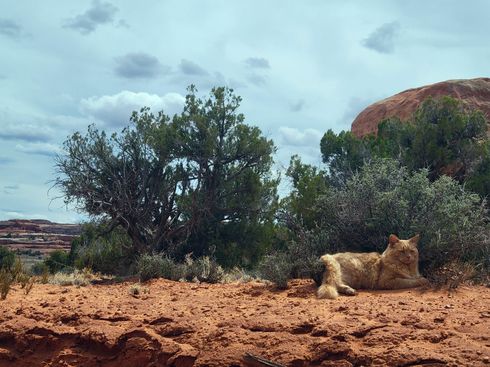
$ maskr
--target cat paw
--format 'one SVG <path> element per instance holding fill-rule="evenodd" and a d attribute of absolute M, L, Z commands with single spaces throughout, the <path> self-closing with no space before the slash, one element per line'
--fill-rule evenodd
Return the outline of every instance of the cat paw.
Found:
<path fill-rule="evenodd" d="M 346 285 L 343 285 L 338 287 L 339 292 L 340 292 L 345 295 L 352 296 L 356 295 L 357 294 L 356 290 Z"/>

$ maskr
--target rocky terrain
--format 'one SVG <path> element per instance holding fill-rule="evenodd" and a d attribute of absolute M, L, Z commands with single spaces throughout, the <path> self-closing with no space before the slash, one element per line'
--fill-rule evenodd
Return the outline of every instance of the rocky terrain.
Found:
<path fill-rule="evenodd" d="M 60 249 L 69 250 L 73 238 L 80 234 L 81 227 L 77 224 L 63 224 L 55 223 L 45 220 L 28 220 L 15 219 L 6 221 L 0 221 L 0 245 L 6 246 L 13 250 L 17 250 L 22 253 L 27 253 L 42 256 L 54 250 Z"/>
<path fill-rule="evenodd" d="M 369 106 L 360 113 L 353 122 L 351 129 L 352 133 L 358 137 L 377 132 L 378 123 L 384 119 L 395 116 L 403 120 L 407 120 L 417 108 L 421 102 L 430 96 L 435 97 L 446 95 L 462 100 L 467 107 L 481 110 L 486 116 L 489 123 L 489 132 L 490 130 L 490 78 L 478 78 L 466 80 L 451 80 L 417 88 L 407 90 L 373 104 Z"/>
<path fill-rule="evenodd" d="M 247 353 L 267 360 L 270 366 L 484 366 L 490 364 L 490 289 L 485 287 L 463 287 L 454 292 L 415 289 L 402 291 L 365 291 L 354 297 L 341 297 L 336 300 L 316 300 L 314 283 L 306 280 L 294 280 L 287 291 L 277 291 L 264 283 L 198 284 L 156 280 L 138 287 L 139 294 L 129 294 L 135 282 L 93 285 L 79 288 L 37 284 L 27 296 L 18 288 L 11 291 L 5 301 L 0 301 L 0 366 L 119 366 L 266 366 L 251 357 L 244 357 Z"/>

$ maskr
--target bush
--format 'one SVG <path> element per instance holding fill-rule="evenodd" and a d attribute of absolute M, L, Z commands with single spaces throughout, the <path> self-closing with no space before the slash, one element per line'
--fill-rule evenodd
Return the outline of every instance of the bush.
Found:
<path fill-rule="evenodd" d="M 206 256 L 193 260 L 192 260 L 189 255 L 186 259 L 186 263 L 187 267 L 186 272 L 186 280 L 192 280 L 197 279 L 198 281 L 210 283 L 217 283 L 221 281 L 223 277 L 224 272 L 220 265 L 214 260 Z"/>
<path fill-rule="evenodd" d="M 163 278 L 173 280 L 179 280 L 186 277 L 187 273 L 187 268 L 185 264 L 180 264 L 175 262 L 169 257 L 165 255 L 160 255 L 156 254 L 152 255 L 144 254 L 138 260 L 136 266 L 137 272 L 141 281 L 145 281 L 156 278 Z"/>
<path fill-rule="evenodd" d="M 149 293 L 149 289 L 145 287 L 143 287 L 139 284 L 134 284 L 129 287 L 128 292 L 130 295 L 136 298 L 142 294 L 145 293 Z"/>
<path fill-rule="evenodd" d="M 0 245 L 0 269 L 10 269 L 13 265 L 15 260 L 15 256 L 14 252 L 5 247 Z"/>
<path fill-rule="evenodd" d="M 165 260 L 162 256 L 156 255 L 149 255 L 145 254 L 139 258 L 136 266 L 139 277 L 142 282 L 152 279 L 162 277 L 163 271 L 164 268 L 167 264 Z"/>
<path fill-rule="evenodd" d="M 52 274 L 59 272 L 65 269 L 70 266 L 70 262 L 69 255 L 66 251 L 60 250 L 56 250 L 48 254 L 48 257 L 44 261 L 44 263 Z"/>
<path fill-rule="evenodd" d="M 322 254 L 349 251 L 360 252 L 385 251 L 389 234 L 394 233 L 403 238 L 408 238 L 417 233 L 421 234 L 419 249 L 421 271 L 428 275 L 450 263 L 462 263 L 477 271 L 483 280 L 490 269 L 490 224 L 485 202 L 476 194 L 470 192 L 448 176 L 443 176 L 432 182 L 428 179 L 428 170 L 422 170 L 411 173 L 393 159 L 378 159 L 367 163 L 343 185 L 328 188 L 325 195 L 320 197 L 314 209 L 321 220 L 313 229 L 307 229 L 290 212 L 282 213 L 281 220 L 291 232 L 289 244 L 278 253 L 266 257 L 260 267 L 263 277 L 285 288 L 287 278 L 312 277 L 319 285 L 324 267 L 318 259 Z"/>
<path fill-rule="evenodd" d="M 452 290 L 456 289 L 460 285 L 468 282 L 475 278 L 478 274 L 478 270 L 472 264 L 464 263 L 453 261 L 437 269 L 428 276 L 429 280 L 430 280 L 432 285 L 437 288 L 447 288 L 448 290 Z"/>
<path fill-rule="evenodd" d="M 106 223 L 92 223 L 87 223 L 82 226 L 82 231 L 81 236 L 73 241 L 70 253 L 70 259 L 77 269 L 90 268 L 95 272 L 99 272 L 104 274 L 127 275 L 130 273 L 131 266 L 135 261 L 135 254 L 131 251 L 132 247 L 131 240 L 121 228 L 115 228 L 107 233 L 108 229 Z"/>
<path fill-rule="evenodd" d="M 421 267 L 427 270 L 436 268 L 445 263 L 456 260 L 477 263 L 482 263 L 482 268 L 489 269 L 490 253 L 490 230 L 485 203 L 478 195 L 467 191 L 454 180 L 444 175 L 433 182 L 429 182 L 427 170 L 410 173 L 393 160 L 381 159 L 368 163 L 341 188 L 332 190 L 320 200 L 318 208 L 322 214 L 321 231 L 325 232 L 330 248 L 328 252 L 348 251 L 383 251 L 386 247 L 387 239 L 390 233 L 398 234 L 402 238 L 408 238 L 417 233 L 422 234 L 419 248 Z"/>
<path fill-rule="evenodd" d="M 290 261 L 290 257 L 287 253 L 277 252 L 277 253 L 265 256 L 261 263 L 260 262 L 258 270 L 261 278 L 268 280 L 272 282 L 276 285 L 278 289 L 286 289 L 288 285 L 287 282 L 291 278 L 292 274 L 293 267 Z"/>
<path fill-rule="evenodd" d="M 33 275 L 37 276 L 41 276 L 42 275 L 49 272 L 49 267 L 43 262 L 35 262 L 30 269 L 30 271 Z"/>
<path fill-rule="evenodd" d="M 0 269 L 0 299 L 2 300 L 6 299 L 11 287 L 15 282 L 19 283 L 26 296 L 30 292 L 32 288 L 34 283 L 34 279 L 29 275 L 25 271 L 23 263 L 19 257 L 14 256 L 13 262 L 11 263 L 9 258 L 8 266 L 2 267 Z"/>
<path fill-rule="evenodd" d="M 14 278 L 12 274 L 4 268 L 0 269 L 0 298 L 1 300 L 5 300 L 12 284 L 14 282 Z"/>
<path fill-rule="evenodd" d="M 50 277 L 48 283 L 52 284 L 64 286 L 74 285 L 77 286 L 85 286 L 89 285 L 92 278 L 92 276 L 89 272 L 85 271 L 80 271 L 76 269 L 72 273 L 60 272 L 55 273 L 51 278 Z"/>
<path fill-rule="evenodd" d="M 304 230 L 300 227 L 300 233 L 295 239 L 291 240 L 287 248 L 269 255 L 260 263 L 259 269 L 259 273 L 262 278 L 273 282 L 281 289 L 287 288 L 287 280 L 293 278 L 310 278 L 314 280 L 317 285 L 321 284 L 324 266 L 319 257 L 326 252 L 327 247 L 323 232 L 316 232 L 312 230 Z"/>
<path fill-rule="evenodd" d="M 224 273 L 223 269 L 213 260 L 208 257 L 204 257 L 194 260 L 188 255 L 184 263 L 178 263 L 166 255 L 146 255 L 141 256 L 136 264 L 137 272 L 141 281 L 146 281 L 155 278 L 163 278 L 177 281 L 183 279 L 190 281 L 195 280 L 210 283 L 216 283 L 222 280 Z"/>
<path fill-rule="evenodd" d="M 230 283 L 235 282 L 244 283 L 249 282 L 256 279 L 256 277 L 252 274 L 239 267 L 235 267 L 225 272 L 221 281 L 223 283 Z"/>

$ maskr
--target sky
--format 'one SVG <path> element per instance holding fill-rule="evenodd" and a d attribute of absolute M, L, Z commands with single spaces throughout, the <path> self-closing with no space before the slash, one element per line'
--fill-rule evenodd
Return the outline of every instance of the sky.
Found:
<path fill-rule="evenodd" d="M 65 205 L 58 190 L 51 186 L 55 177 L 54 157 L 62 152 L 62 142 L 75 131 L 85 132 L 92 122 L 106 131 L 117 131 L 128 124 L 130 113 L 144 106 L 172 115 L 181 111 L 187 86 L 195 83 L 201 95 L 206 96 L 213 86 L 229 86 L 243 98 L 241 109 L 248 124 L 259 126 L 265 136 L 274 140 L 277 147 L 275 170 L 285 170 L 292 154 L 299 154 L 305 162 L 321 166 L 319 143 L 326 130 L 348 130 L 355 116 L 371 103 L 407 89 L 446 80 L 490 76 L 490 43 L 489 1 L 414 0 L 358 1 L 340 0 L 276 1 L 164 0 L 122 1 L 88 0 L 71 1 L 55 0 L 0 0 L 0 220 L 14 218 L 41 218 L 61 222 L 78 222 L 86 217 Z"/>

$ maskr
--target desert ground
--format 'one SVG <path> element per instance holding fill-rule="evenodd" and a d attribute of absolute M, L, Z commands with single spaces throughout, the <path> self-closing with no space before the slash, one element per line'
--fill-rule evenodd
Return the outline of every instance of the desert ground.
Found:
<path fill-rule="evenodd" d="M 288 290 L 278 291 L 265 283 L 200 284 L 155 280 L 140 286 L 138 295 L 129 294 L 135 282 L 92 285 L 83 287 L 36 284 L 28 296 L 16 285 L 5 301 L 0 301 L 0 366 L 119 366 L 401 366 L 490 366 L 490 287 L 460 287 L 454 292 L 417 289 L 400 291 L 362 291 L 355 297 L 341 297 L 336 300 L 316 300 L 314 283 L 306 280 L 292 280 Z M 265 359 L 264 363 L 245 357 L 246 353 Z"/>

